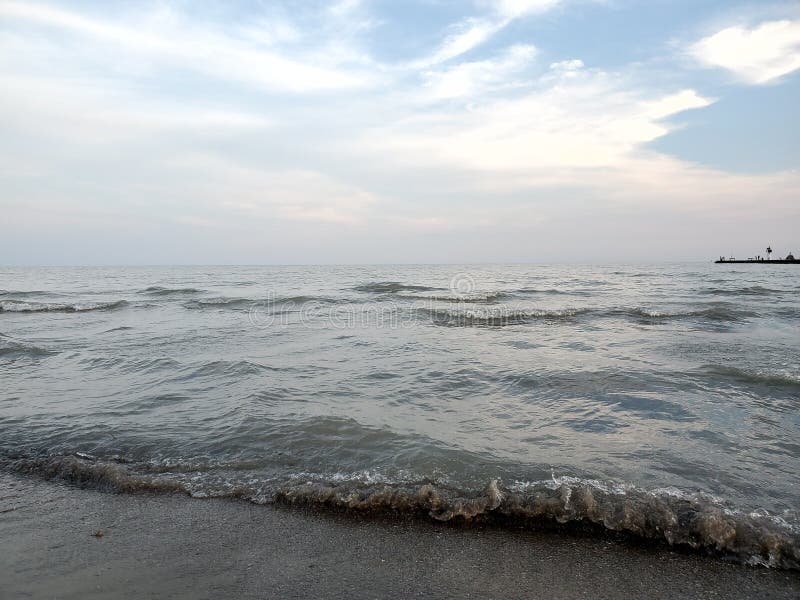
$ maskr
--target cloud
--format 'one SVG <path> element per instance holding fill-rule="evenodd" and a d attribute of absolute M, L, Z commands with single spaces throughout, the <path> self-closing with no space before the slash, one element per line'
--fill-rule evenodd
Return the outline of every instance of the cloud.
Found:
<path fill-rule="evenodd" d="M 583 61 L 579 59 L 571 59 L 550 63 L 550 69 L 556 71 L 563 72 L 573 72 L 582 69 L 585 65 Z"/>
<path fill-rule="evenodd" d="M 47 221 L 51 233 L 78 231 L 62 223 L 82 223 L 97 236 L 123 233 L 135 222 L 152 232 L 154 252 L 177 247 L 186 233 L 216 239 L 221 249 L 249 243 L 283 249 L 279 255 L 259 254 L 272 260 L 410 260 L 409 247 L 417 260 L 465 259 L 458 241 L 470 238 L 469 247 L 495 244 L 495 259 L 507 259 L 506 232 L 519 232 L 520 248 L 546 231 L 590 235 L 595 222 L 613 232 L 619 215 L 639 215 L 657 231 L 661 224 L 653 215 L 710 215 L 705 223 L 716 223 L 718 211 L 744 221 L 768 208 L 770 219 L 796 223 L 800 175 L 791 172 L 751 175 L 727 173 L 660 154 L 647 145 L 680 126 L 673 121 L 684 111 L 703 108 L 715 101 L 674 72 L 654 82 L 635 65 L 604 71 L 552 43 L 538 50 L 520 27 L 507 29 L 508 45 L 485 44 L 512 21 L 553 9 L 559 2 L 484 2 L 478 16 L 465 16 L 426 49 L 417 52 L 428 57 L 411 65 L 379 42 L 372 46 L 389 60 L 365 51 L 374 40 L 375 3 L 353 1 L 308 5 L 296 14 L 276 3 L 245 17 L 223 8 L 212 18 L 173 8 L 122 14 L 119 3 L 95 12 L 65 2 L 60 6 L 0 1 L 0 151 L 11 158 L 0 169 L 7 215 L 27 215 L 25 236 L 10 225 L 3 227 L 6 246 L 18 253 L 7 234 L 17 234 L 18 246 L 54 247 L 36 226 Z M 784 59 L 759 60 L 773 81 L 792 64 Z M 790 48 L 784 25 L 767 37 L 781 48 Z M 741 51 L 740 62 L 773 54 Z M 420 244 L 407 244 L 406 233 L 419 234 Z M 763 38 L 761 26 L 741 33 Z M 173 238 L 158 232 L 176 224 Z M 576 214 L 586 227 L 575 233 Z M 394 238 L 397 254 L 385 253 Z M 443 253 L 428 253 L 439 242 Z"/>
<path fill-rule="evenodd" d="M 411 64 L 417 68 L 423 68 L 442 63 L 462 55 L 474 49 L 484 43 L 515 20 L 524 16 L 547 11 L 560 4 L 565 0 L 503 0 L 486 4 L 490 11 L 488 16 L 481 18 L 470 17 L 451 26 L 451 32 L 436 51 L 431 55 Z"/>
<path fill-rule="evenodd" d="M 568 71 L 561 78 L 543 77 L 539 83 L 540 89 L 517 98 L 501 99 L 455 111 L 436 112 L 415 116 L 389 129 L 380 129 L 374 137 L 394 150 L 403 150 L 419 160 L 490 171 L 572 167 L 614 167 L 645 144 L 667 134 L 671 129 L 662 119 L 686 110 L 708 106 L 712 101 L 689 89 L 667 94 L 646 93 L 632 89 L 623 78 L 596 71 Z"/>
<path fill-rule="evenodd" d="M 451 28 L 453 32 L 448 35 L 437 50 L 429 56 L 411 64 L 413 68 L 422 68 L 434 65 L 450 60 L 468 52 L 486 41 L 506 25 L 506 21 L 494 21 L 482 19 L 470 18 L 455 25 Z"/>
<path fill-rule="evenodd" d="M 216 136 L 259 131 L 272 126 L 274 121 L 262 115 L 226 107 L 222 108 L 186 106 L 176 102 L 155 101 L 151 98 L 122 90 L 100 89 L 92 79 L 69 78 L 65 80 L 0 75 L 0 85 L 5 91 L 0 98 L 0 121 L 6 132 L 22 130 L 51 139 L 68 139 L 75 144 L 118 144 L 126 141 L 170 135 Z M 27 119 L 18 119 L 21 114 L 29 115 Z"/>
<path fill-rule="evenodd" d="M 723 68 L 732 72 L 741 80 L 752 85 L 759 85 L 772 82 L 800 68 L 800 21 L 781 20 L 765 22 L 753 28 L 748 28 L 736 26 L 727 28 L 697 42 L 690 47 L 689 54 L 705 66 Z"/>
<path fill-rule="evenodd" d="M 245 31 L 243 36 L 237 37 L 181 22 L 132 22 L 126 18 L 120 19 L 125 25 L 89 17 L 69 11 L 44 5 L 3 2 L 0 6 L 0 15 L 6 19 L 32 22 L 93 39 L 106 45 L 110 55 L 105 58 L 111 63 L 120 59 L 113 53 L 121 51 L 126 53 L 145 56 L 160 63 L 165 67 L 180 68 L 224 80 L 237 82 L 269 90 L 293 92 L 310 92 L 362 87 L 368 84 L 369 77 L 363 72 L 334 65 L 323 66 L 281 54 L 253 40 L 253 31 Z"/>
<path fill-rule="evenodd" d="M 434 99 L 446 99 L 473 96 L 496 87 L 502 87 L 508 83 L 509 78 L 528 66 L 537 54 L 536 48 L 531 45 L 516 45 L 509 48 L 497 59 L 471 62 L 464 62 L 450 68 L 437 71 L 428 71 L 423 74 L 425 85 L 430 90 L 430 96 Z"/>
<path fill-rule="evenodd" d="M 350 185 L 323 173 L 305 168 L 270 170 L 242 165 L 234 161 L 212 155 L 187 154 L 168 162 L 165 166 L 173 172 L 183 173 L 188 184 L 183 192 L 188 192 L 196 209 L 209 212 L 216 217 L 217 222 L 226 222 L 244 219 L 302 221 L 357 225 L 365 222 L 373 206 L 381 202 L 377 196 L 356 186 Z"/>
<path fill-rule="evenodd" d="M 512 19 L 521 17 L 526 15 L 544 12 L 552 9 L 563 2 L 563 0 L 499 0 L 494 5 L 497 12 L 507 19 Z"/>

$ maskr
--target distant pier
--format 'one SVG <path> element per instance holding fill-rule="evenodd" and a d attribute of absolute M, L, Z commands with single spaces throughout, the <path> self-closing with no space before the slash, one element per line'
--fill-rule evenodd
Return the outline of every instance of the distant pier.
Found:
<path fill-rule="evenodd" d="M 750 263 L 767 264 L 800 264 L 800 260 L 794 258 L 778 259 L 771 260 L 765 259 L 746 259 L 742 260 L 733 258 L 729 258 L 719 257 L 721 258 L 713 262 L 717 264 L 746 264 Z"/>
<path fill-rule="evenodd" d="M 718 260 L 714 261 L 717 264 L 747 264 L 751 263 L 766 264 L 800 264 L 800 260 L 796 259 L 791 252 L 784 259 L 771 259 L 772 249 L 769 245 L 766 250 L 767 254 L 767 259 L 761 256 L 757 256 L 753 258 L 743 259 L 737 259 L 733 257 L 728 258 L 721 256 Z"/>

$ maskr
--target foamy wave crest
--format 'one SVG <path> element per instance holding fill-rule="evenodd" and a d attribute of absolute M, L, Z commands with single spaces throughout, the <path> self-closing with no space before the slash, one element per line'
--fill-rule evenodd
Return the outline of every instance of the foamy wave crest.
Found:
<path fill-rule="evenodd" d="M 562 526 L 614 531 L 637 537 L 701 550 L 736 559 L 747 564 L 800 570 L 800 532 L 796 525 L 762 511 L 750 512 L 739 511 L 708 495 L 686 493 L 672 488 L 645 490 L 628 485 L 567 477 L 554 477 L 547 481 L 513 482 L 509 487 L 494 479 L 481 490 L 465 490 L 445 483 L 427 480 L 393 480 L 370 473 L 338 477 L 293 477 L 283 481 L 247 479 L 244 483 L 214 481 L 211 485 L 204 485 L 198 474 L 185 469 L 158 474 L 138 471 L 123 462 L 99 462 L 86 454 L 29 459 L 4 460 L 3 464 L 15 471 L 65 480 L 81 486 L 121 493 L 183 493 L 196 497 L 233 497 L 261 504 L 275 503 L 357 513 L 417 515 L 448 522 L 477 521 L 512 527 Z"/>
<path fill-rule="evenodd" d="M 0 302 L 0 313 L 4 312 L 9 313 L 42 313 L 55 312 L 70 313 L 109 310 L 119 309 L 128 305 L 128 301 L 122 300 L 110 302 L 63 303 L 48 303 L 8 300 Z"/>

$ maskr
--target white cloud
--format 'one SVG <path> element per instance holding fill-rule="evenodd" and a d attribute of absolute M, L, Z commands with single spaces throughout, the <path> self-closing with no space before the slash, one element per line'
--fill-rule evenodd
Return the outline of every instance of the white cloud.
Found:
<path fill-rule="evenodd" d="M 707 106 L 712 102 L 690 89 L 667 95 L 632 91 L 624 83 L 602 72 L 581 71 L 578 78 L 573 71 L 558 79 L 543 78 L 540 90 L 515 99 L 504 99 L 464 110 L 435 113 L 412 117 L 392 128 L 376 132 L 376 137 L 395 149 L 404 149 L 419 160 L 458 165 L 464 168 L 503 171 L 518 169 L 597 167 L 614 167 L 632 155 L 643 145 L 667 134 L 671 128 L 661 120 L 682 111 Z"/>
<path fill-rule="evenodd" d="M 496 11 L 503 16 L 510 19 L 521 17 L 525 15 L 544 12 L 552 9 L 564 1 L 562 0 L 498 0 L 495 5 Z"/>
<path fill-rule="evenodd" d="M 481 92 L 506 84 L 509 78 L 530 64 L 537 52 L 535 47 L 530 45 L 516 45 L 508 49 L 497 59 L 461 63 L 453 67 L 438 71 L 429 71 L 423 74 L 426 86 L 429 90 L 432 98 L 437 99 L 444 99 L 473 96 Z"/>
<path fill-rule="evenodd" d="M 214 136 L 257 131 L 272 126 L 273 122 L 262 115 L 226 108 L 187 106 L 174 102 L 156 102 L 145 96 L 107 88 L 99 89 L 94 80 L 77 78 L 51 79 L 6 76 L 0 75 L 0 86 L 5 90 L 0 99 L 0 122 L 6 131 L 22 129 L 51 139 L 66 138 L 77 144 L 117 144 L 127 140 L 158 137 L 167 134 L 191 134 L 197 136 Z M 27 115 L 26 119 L 19 119 L 17 115 Z"/>
<path fill-rule="evenodd" d="M 186 189 L 196 209 L 199 205 L 216 214 L 218 222 L 248 219 L 306 221 L 356 225 L 365 223 L 371 208 L 381 201 L 376 195 L 352 185 L 346 184 L 326 174 L 308 169 L 267 170 L 245 166 L 231 160 L 210 155 L 192 154 L 168 162 L 165 167 L 184 174 Z"/>
<path fill-rule="evenodd" d="M 505 26 L 506 22 L 470 18 L 455 25 L 453 33 L 449 34 L 437 50 L 430 56 L 412 63 L 412 67 L 423 68 L 444 62 L 466 53 L 488 40 L 494 34 Z"/>
<path fill-rule="evenodd" d="M 480 18 L 468 18 L 450 27 L 453 31 L 432 55 L 411 64 L 417 68 L 423 68 L 441 63 L 453 59 L 474 49 L 488 40 L 515 20 L 526 15 L 544 12 L 560 4 L 565 0 L 500 0 L 502 1 L 488 3 L 491 13 L 488 17 Z"/>
<path fill-rule="evenodd" d="M 710 67 L 719 67 L 729 70 L 746 83 L 755 85 L 769 83 L 800 68 L 800 21 L 781 20 L 765 22 L 753 28 L 747 28 L 736 26 L 727 28 L 701 40 L 691 46 L 689 50 L 690 54 L 703 65 Z"/>
<path fill-rule="evenodd" d="M 335 66 L 322 66 L 287 56 L 265 48 L 252 40 L 253 31 L 245 32 L 245 37 L 239 38 L 178 22 L 157 23 L 153 24 L 130 22 L 123 25 L 83 16 L 69 11 L 44 5 L 3 2 L 0 6 L 0 15 L 7 20 L 14 19 L 33 22 L 93 38 L 107 45 L 111 52 L 107 59 L 112 62 L 120 58 L 113 56 L 114 49 L 150 57 L 168 67 L 177 67 L 220 79 L 238 82 L 266 89 L 296 92 L 320 91 L 359 87 L 367 84 L 369 78 L 364 72 Z"/>
<path fill-rule="evenodd" d="M 555 62 L 550 64 L 550 69 L 556 71 L 567 72 L 576 71 L 582 69 L 585 65 L 583 61 L 579 59 L 571 59 Z"/>
<path fill-rule="evenodd" d="M 423 62 L 382 63 L 362 50 L 358 40 L 373 21 L 369 3 L 346 0 L 286 18 L 277 3 L 247 21 L 210 24 L 176 8 L 157 14 L 122 15 L 103 8 L 104 14 L 0 0 L 0 150 L 10 157 L 0 168 L 7 214 L 26 212 L 34 225 L 57 206 L 52 231 L 64 230 L 63 222 L 89 222 L 101 207 L 109 211 L 108 224 L 121 228 L 136 220 L 201 225 L 223 245 L 279 239 L 286 260 L 363 260 L 367 252 L 384 252 L 386 238 L 402 241 L 403 232 L 447 233 L 455 239 L 480 227 L 490 235 L 543 231 L 559 221 L 569 231 L 577 208 L 591 210 L 609 230 L 617 226 L 614 215 L 603 219 L 602 214 L 710 213 L 724 206 L 726 216 L 755 216 L 767 205 L 770 218 L 796 222 L 800 177 L 796 172 L 738 176 L 660 155 L 647 146 L 677 126 L 665 121 L 685 110 L 707 107 L 713 100 L 677 82 L 671 89 L 655 89 L 632 68 L 615 74 L 592 68 L 573 56 L 539 65 L 537 51 L 523 35 L 504 50 L 469 54 L 515 19 L 554 8 L 557 1 L 484 3 L 480 16 L 461 20 Z M 738 56 L 762 65 L 752 81 L 773 80 L 792 66 L 785 52 L 756 50 Z M 431 254 L 428 243 L 416 245 L 419 260 L 464 259 L 455 245 L 449 254 Z M 360 236 L 373 236 L 373 245 L 350 255 L 334 254 Z M 784 26 L 769 35 L 777 48 L 792 48 Z M 295 98 L 263 91 L 330 92 Z M 764 38 L 760 28 L 739 31 L 746 38 Z M 713 35 L 697 44 L 707 49 L 720 41 Z M 319 254 L 296 254 L 316 242 Z M 402 261 L 409 244 L 397 243 Z M 330 238 L 315 237 L 308 232 L 330 232 Z M 505 238 L 495 256 L 504 258 Z M 679 73 L 660 80 L 679 81 Z M 230 235 L 244 230 L 258 235 Z"/>

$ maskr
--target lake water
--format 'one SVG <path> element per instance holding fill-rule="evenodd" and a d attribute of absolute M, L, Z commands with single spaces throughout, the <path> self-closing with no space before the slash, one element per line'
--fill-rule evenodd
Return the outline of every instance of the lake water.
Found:
<path fill-rule="evenodd" d="M 361 510 L 424 512 L 441 521 L 495 514 L 514 521 L 587 521 L 649 537 L 715 549 L 752 563 L 797 567 L 800 562 L 800 267 L 793 265 L 720 265 L 701 264 L 580 266 L 528 265 L 88 268 L 0 268 L 0 466 L 120 491 L 178 489 L 196 496 L 237 496 L 256 502 L 288 502 Z"/>

